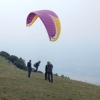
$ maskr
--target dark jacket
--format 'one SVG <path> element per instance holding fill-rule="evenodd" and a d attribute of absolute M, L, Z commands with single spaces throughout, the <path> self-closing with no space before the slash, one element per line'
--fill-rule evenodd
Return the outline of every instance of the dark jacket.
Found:
<path fill-rule="evenodd" d="M 38 68 L 38 67 L 40 63 L 41 62 L 38 62 L 33 65 L 33 66 L 37 68 Z"/>
<path fill-rule="evenodd" d="M 31 62 L 28 62 L 27 65 L 28 68 L 31 68 Z"/>
<path fill-rule="evenodd" d="M 51 64 L 47 64 L 47 70 L 46 68 L 47 72 L 52 72 L 53 65 Z"/>

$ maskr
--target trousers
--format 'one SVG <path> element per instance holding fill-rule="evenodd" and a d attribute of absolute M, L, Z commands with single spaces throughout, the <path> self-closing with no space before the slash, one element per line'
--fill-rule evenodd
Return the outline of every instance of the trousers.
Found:
<path fill-rule="evenodd" d="M 48 72 L 48 78 L 49 82 L 53 82 L 53 73 L 52 72 Z"/>

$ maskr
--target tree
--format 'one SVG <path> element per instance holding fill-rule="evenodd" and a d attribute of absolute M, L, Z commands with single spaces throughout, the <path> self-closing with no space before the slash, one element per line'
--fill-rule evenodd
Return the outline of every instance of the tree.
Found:
<path fill-rule="evenodd" d="M 15 61 L 14 62 L 15 65 L 19 68 L 25 70 L 27 70 L 27 68 L 25 64 L 25 62 L 21 57 L 19 58 Z"/>
<path fill-rule="evenodd" d="M 4 51 L 1 51 L 0 54 L 1 56 L 8 60 L 9 60 L 10 56 L 10 54 Z"/>
<path fill-rule="evenodd" d="M 64 77 L 64 75 L 61 75 L 61 77 Z"/>
<path fill-rule="evenodd" d="M 11 55 L 9 59 L 12 63 L 16 62 L 18 59 L 18 57 L 14 55 Z"/>
<path fill-rule="evenodd" d="M 56 74 L 53 75 L 58 76 L 57 72 Z"/>
<path fill-rule="evenodd" d="M 15 65 L 17 65 L 15 66 L 21 69 L 26 70 L 27 70 L 27 68 L 25 64 L 25 60 L 24 60 L 20 57 L 19 59 L 17 56 L 13 55 L 10 56 L 10 54 L 4 51 L 1 51 L 0 54 L 1 56 L 10 61 Z"/>

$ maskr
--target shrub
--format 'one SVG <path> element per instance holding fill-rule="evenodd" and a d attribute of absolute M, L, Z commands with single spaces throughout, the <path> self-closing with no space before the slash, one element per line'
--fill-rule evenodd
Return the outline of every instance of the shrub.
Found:
<path fill-rule="evenodd" d="M 15 61 L 14 62 L 15 65 L 19 68 L 25 70 L 27 70 L 27 68 L 25 64 L 25 62 L 21 57 L 19 58 Z"/>
<path fill-rule="evenodd" d="M 1 51 L 0 54 L 1 56 L 8 60 L 9 60 L 10 56 L 10 54 L 4 51 Z"/>
<path fill-rule="evenodd" d="M 18 57 L 14 55 L 11 55 L 9 59 L 12 63 L 16 62 L 18 59 Z"/>

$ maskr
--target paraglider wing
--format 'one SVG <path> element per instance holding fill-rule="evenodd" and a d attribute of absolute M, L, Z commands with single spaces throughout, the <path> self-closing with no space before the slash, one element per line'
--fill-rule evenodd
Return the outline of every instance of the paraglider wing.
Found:
<path fill-rule="evenodd" d="M 56 41 L 59 37 L 61 28 L 60 21 L 58 17 L 53 11 L 47 10 L 38 10 L 40 11 L 35 11 L 30 13 L 27 18 L 26 24 L 27 26 L 31 26 L 36 20 L 38 17 L 43 21 L 41 22 L 43 22 L 48 34 L 50 41 Z"/>

